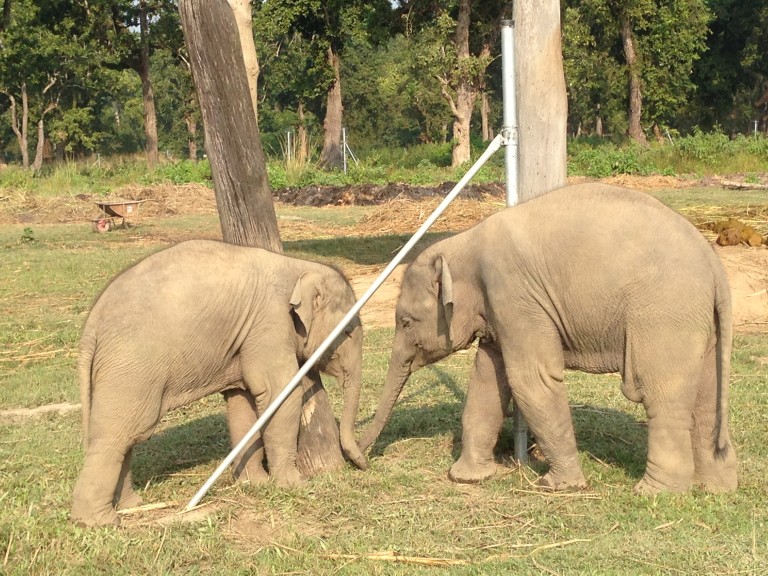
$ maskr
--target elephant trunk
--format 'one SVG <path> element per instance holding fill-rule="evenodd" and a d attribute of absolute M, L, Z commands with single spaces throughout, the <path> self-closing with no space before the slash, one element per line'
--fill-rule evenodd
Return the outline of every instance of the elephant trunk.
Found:
<path fill-rule="evenodd" d="M 401 358 L 393 354 L 390 363 L 384 388 L 372 422 L 364 433 L 359 444 L 360 450 L 364 452 L 376 441 L 390 417 L 394 406 L 404 386 L 412 372 L 412 357 Z"/>
<path fill-rule="evenodd" d="M 340 441 L 344 454 L 361 470 L 367 470 L 369 466 L 368 462 L 355 440 L 355 420 L 358 413 L 360 393 L 362 382 L 362 369 L 361 362 L 358 362 L 351 372 L 344 371 L 342 386 L 344 391 L 343 410 L 340 425 Z"/>

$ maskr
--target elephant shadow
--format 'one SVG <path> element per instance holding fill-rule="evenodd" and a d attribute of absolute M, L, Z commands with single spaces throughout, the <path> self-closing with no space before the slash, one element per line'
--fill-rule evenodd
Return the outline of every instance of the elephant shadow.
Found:
<path fill-rule="evenodd" d="M 386 427 L 372 447 L 371 456 L 380 456 L 388 446 L 400 440 L 407 438 L 436 436 L 451 433 L 453 437 L 452 444 L 452 456 L 454 460 L 459 458 L 461 451 L 461 418 L 466 395 L 465 389 L 457 383 L 456 379 L 437 365 L 426 368 L 432 371 L 435 379 L 431 384 L 403 396 L 396 406 Z M 584 404 L 572 405 L 573 424 L 579 451 L 607 465 L 623 468 L 630 477 L 641 479 L 645 470 L 647 451 L 647 429 L 631 415 L 616 409 Z M 497 458 L 503 461 L 512 459 L 514 450 L 512 418 L 506 418 L 495 450 Z M 430 403 L 435 388 L 443 388 L 443 402 Z M 531 459 L 531 466 L 542 474 L 546 469 L 546 463 Z M 420 406 L 404 407 L 410 402 L 418 402 Z M 529 436 L 529 447 L 536 440 Z M 423 399 L 431 389 L 430 398 Z"/>
<path fill-rule="evenodd" d="M 579 452 L 588 454 L 591 458 L 605 465 L 624 469 L 628 476 L 639 480 L 645 472 L 647 453 L 647 430 L 644 424 L 639 422 L 632 416 L 619 410 L 598 406 L 581 404 L 571 406 L 574 431 Z M 513 422 L 511 417 L 506 419 L 496 450 L 497 457 L 503 460 L 512 460 L 514 453 L 513 430 Z M 548 467 L 545 462 L 536 458 L 530 458 L 530 466 L 538 472 L 544 473 Z M 454 450 L 457 459 L 461 451 L 460 438 L 456 438 Z M 536 441 L 529 431 L 528 444 L 530 449 Z"/>
<path fill-rule="evenodd" d="M 165 429 L 135 447 L 132 460 L 132 475 L 136 487 L 143 487 L 148 484 L 166 480 L 187 470 L 214 460 L 222 460 L 230 452 L 229 435 L 225 413 L 208 415 Z M 200 476 L 200 485 L 206 479 Z"/>

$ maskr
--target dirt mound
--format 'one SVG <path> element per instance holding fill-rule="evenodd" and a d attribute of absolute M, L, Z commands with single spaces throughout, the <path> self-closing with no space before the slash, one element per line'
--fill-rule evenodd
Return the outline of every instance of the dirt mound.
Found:
<path fill-rule="evenodd" d="M 406 184 L 391 183 L 380 185 L 369 184 L 340 186 L 310 186 L 302 188 L 284 188 L 272 192 L 275 199 L 286 204 L 316 206 L 335 205 L 376 205 L 399 199 L 419 200 L 435 197 L 443 197 L 454 188 L 455 182 L 446 182 L 437 186 L 417 186 Z M 462 190 L 462 197 L 472 199 L 480 199 L 487 196 L 503 197 L 505 193 L 503 185 L 496 183 L 485 183 L 483 184 L 470 184 Z"/>

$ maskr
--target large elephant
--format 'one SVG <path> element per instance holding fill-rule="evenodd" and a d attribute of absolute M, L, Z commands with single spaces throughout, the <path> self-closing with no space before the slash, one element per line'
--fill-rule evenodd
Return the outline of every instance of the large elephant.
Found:
<path fill-rule="evenodd" d="M 491 476 L 495 470 L 493 451 L 511 398 L 519 405 L 550 467 L 539 482 L 552 490 L 586 486 L 580 465 L 564 379 L 565 368 L 594 373 L 621 373 L 623 393 L 629 400 L 643 404 L 648 418 L 648 451 L 646 472 L 635 488 L 638 492 L 685 491 L 694 483 L 712 491 L 734 490 L 737 484 L 735 452 L 729 436 L 727 404 L 732 340 L 732 313 L 729 287 L 721 262 L 701 234 L 682 217 L 644 193 L 598 184 L 582 184 L 562 188 L 496 214 L 465 232 L 436 243 L 420 254 L 405 272 L 396 312 L 396 330 L 386 382 L 373 421 L 359 442 L 364 452 L 380 434 L 406 381 L 415 370 L 479 341 L 462 419 L 462 452 L 448 473 L 454 481 L 475 482 Z"/>
<path fill-rule="evenodd" d="M 265 409 L 354 305 L 354 293 L 342 275 L 330 267 L 261 250 L 210 241 L 188 241 L 152 255 L 115 277 L 95 303 L 83 328 L 78 365 L 86 451 L 85 462 L 73 492 L 72 519 L 85 524 L 118 523 L 117 508 L 134 505 L 140 501 L 131 484 L 130 463 L 133 446 L 147 439 L 166 412 L 216 392 L 243 388 L 251 396 L 259 413 Z M 344 406 L 340 429 L 341 444 L 346 455 L 359 467 L 368 465 L 354 440 L 354 420 L 357 413 L 362 371 L 362 326 L 355 318 L 318 364 L 319 369 L 335 377 L 344 389 Z M 300 386 L 284 403 L 263 429 L 263 442 L 270 474 L 280 484 L 290 485 L 302 479 L 295 465 L 302 399 Z M 267 478 L 258 452 L 250 460 L 257 463 L 252 481 Z"/>

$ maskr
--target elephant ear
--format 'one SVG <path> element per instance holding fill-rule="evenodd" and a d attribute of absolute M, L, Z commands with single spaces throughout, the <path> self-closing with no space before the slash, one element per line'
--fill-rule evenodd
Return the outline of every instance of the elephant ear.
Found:
<path fill-rule="evenodd" d="M 305 335 L 309 332 L 315 313 L 318 309 L 321 297 L 320 284 L 320 279 L 318 275 L 309 273 L 304 273 L 297 280 L 289 302 L 292 311 L 301 324 Z"/>
<path fill-rule="evenodd" d="M 449 330 L 449 339 L 453 341 L 453 328 L 452 324 L 453 316 L 453 282 L 448 263 L 442 255 L 435 260 L 435 278 L 439 288 L 438 293 L 438 297 L 443 308 L 445 317 Z"/>

